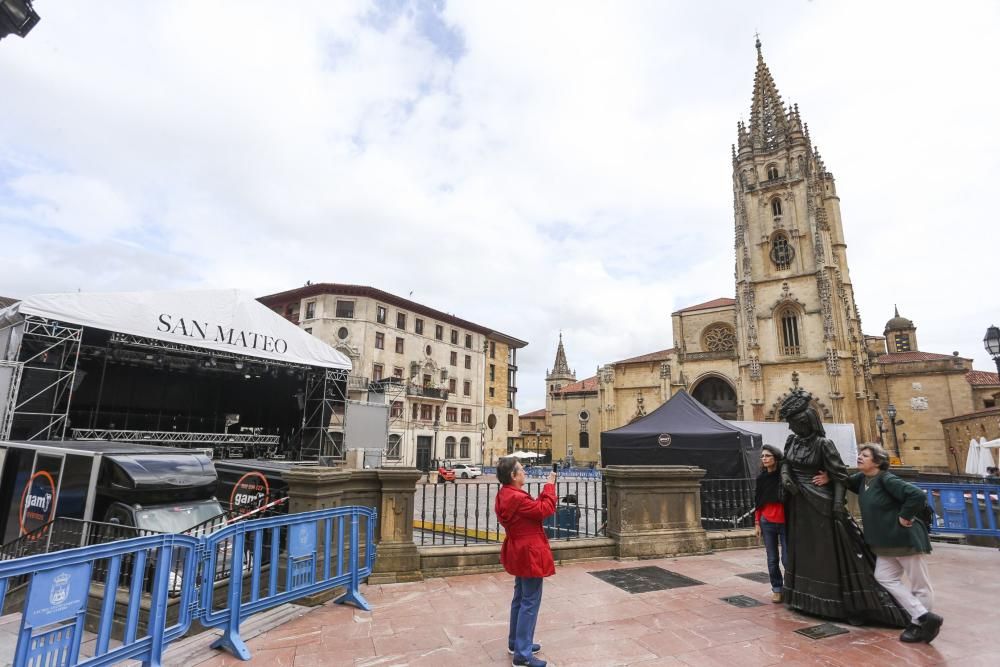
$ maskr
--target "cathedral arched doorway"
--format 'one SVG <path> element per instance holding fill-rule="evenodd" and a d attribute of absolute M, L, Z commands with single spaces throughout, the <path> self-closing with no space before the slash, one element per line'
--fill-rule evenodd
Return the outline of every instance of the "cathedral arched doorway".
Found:
<path fill-rule="evenodd" d="M 722 419 L 737 420 L 737 395 L 731 384 L 718 376 L 709 376 L 699 382 L 692 391 L 692 396 L 700 403 L 708 408 Z"/>

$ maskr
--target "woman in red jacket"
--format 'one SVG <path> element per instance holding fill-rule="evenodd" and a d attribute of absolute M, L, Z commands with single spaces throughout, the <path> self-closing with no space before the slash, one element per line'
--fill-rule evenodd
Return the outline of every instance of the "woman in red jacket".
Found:
<path fill-rule="evenodd" d="M 543 578 L 555 574 L 553 557 L 542 525 L 543 519 L 555 513 L 556 502 L 555 485 L 556 473 L 552 472 L 537 499 L 532 497 L 523 489 L 526 479 L 525 471 L 517 458 L 505 457 L 498 463 L 497 476 L 502 486 L 495 500 L 495 512 L 506 533 L 500 556 L 504 570 L 515 577 L 514 593 L 511 605 L 508 644 L 508 651 L 513 654 L 513 666 L 544 667 L 547 663 L 532 656 L 541 649 L 532 641 L 541 599 Z"/>

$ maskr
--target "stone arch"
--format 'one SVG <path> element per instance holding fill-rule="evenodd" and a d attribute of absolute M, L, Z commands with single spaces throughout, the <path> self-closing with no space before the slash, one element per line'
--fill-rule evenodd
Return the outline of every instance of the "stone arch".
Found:
<path fill-rule="evenodd" d="M 720 417 L 726 419 L 734 420 L 738 418 L 738 400 L 735 387 L 731 379 L 720 373 L 710 371 L 698 377 L 692 385 L 690 392 L 692 397 Z"/>

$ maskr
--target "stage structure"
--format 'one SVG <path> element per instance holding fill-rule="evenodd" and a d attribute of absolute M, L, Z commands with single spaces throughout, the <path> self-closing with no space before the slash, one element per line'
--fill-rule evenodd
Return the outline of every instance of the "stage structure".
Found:
<path fill-rule="evenodd" d="M 387 421 L 394 387 L 350 376 L 351 360 L 236 289 L 213 291 L 39 295 L 0 310 L 0 439 L 101 439 L 212 448 L 222 456 L 280 454 L 293 458 L 342 460 L 352 440 L 347 421 L 354 405 L 381 404 Z M 351 396 L 352 387 L 365 388 Z"/>

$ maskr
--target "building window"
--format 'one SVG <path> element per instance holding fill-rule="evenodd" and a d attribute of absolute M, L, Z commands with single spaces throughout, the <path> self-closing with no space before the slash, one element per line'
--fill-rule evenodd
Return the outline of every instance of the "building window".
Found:
<path fill-rule="evenodd" d="M 453 423 L 458 421 L 458 412 L 457 408 L 453 407 L 446 407 L 446 421 Z"/>
<path fill-rule="evenodd" d="M 390 434 L 388 438 L 386 456 L 389 459 L 401 459 L 401 443 L 402 437 L 398 434 Z"/>
<path fill-rule="evenodd" d="M 773 180 L 779 178 L 779 172 L 777 166 L 772 164 L 767 167 L 767 180 Z"/>
<path fill-rule="evenodd" d="M 336 318 L 354 318 L 354 311 L 355 301 L 347 301 L 337 300 L 336 305 Z"/>
<path fill-rule="evenodd" d="M 419 416 L 420 406 L 420 404 L 414 403 L 412 406 L 412 418 L 413 420 L 417 420 Z"/>
<path fill-rule="evenodd" d="M 461 423 L 470 424 L 472 420 L 472 413 L 471 409 L 461 409 Z"/>
<path fill-rule="evenodd" d="M 420 419 L 424 421 L 433 421 L 433 406 L 426 404 L 421 404 L 420 409 Z"/>
<path fill-rule="evenodd" d="M 384 334 L 380 332 L 375 332 L 375 349 L 384 349 Z"/>
<path fill-rule="evenodd" d="M 466 396 L 471 396 L 471 382 L 469 381 L 463 381 L 463 395 Z"/>
<path fill-rule="evenodd" d="M 907 352 L 911 351 L 910 343 L 910 339 L 908 334 L 895 334 L 895 344 L 896 352 Z"/>
<path fill-rule="evenodd" d="M 423 334 L 424 325 L 424 321 L 419 318 L 415 318 L 415 333 L 419 334 Z"/>
<path fill-rule="evenodd" d="M 440 372 L 440 379 L 441 383 L 444 383 L 448 378 L 448 371 L 444 369 L 443 368 Z"/>
<path fill-rule="evenodd" d="M 491 398 L 495 398 L 495 388 L 493 387 L 489 387 L 488 392 L 489 397 Z"/>
<path fill-rule="evenodd" d="M 770 257 L 775 266 L 779 270 L 787 270 L 790 266 L 795 254 L 787 236 L 783 233 L 779 232 L 774 235 L 771 241 L 771 246 Z"/>
<path fill-rule="evenodd" d="M 337 335 L 338 339 L 345 340 L 349 335 L 349 330 L 345 327 L 339 327 Z"/>
<path fill-rule="evenodd" d="M 469 349 L 471 349 L 473 345 L 473 336 L 470 334 L 466 334 L 465 337 L 465 347 Z"/>
<path fill-rule="evenodd" d="M 799 355 L 801 350 L 799 339 L 799 333 L 796 312 L 790 308 L 782 311 L 779 316 L 780 328 L 780 342 L 781 346 L 780 353 L 784 355 Z"/>
<path fill-rule="evenodd" d="M 448 436 L 445 441 L 445 458 L 450 459 L 455 458 L 455 449 L 456 441 L 453 436 Z"/>
<path fill-rule="evenodd" d="M 496 369 L 495 364 L 490 364 L 489 367 L 489 378 L 491 382 L 495 381 L 495 373 Z"/>
<path fill-rule="evenodd" d="M 435 338 L 438 340 L 443 340 L 443 333 L 444 329 L 442 325 L 435 325 Z"/>
<path fill-rule="evenodd" d="M 395 342 L 395 352 L 398 354 L 404 354 L 404 339 L 401 337 L 396 337 Z"/>
<path fill-rule="evenodd" d="M 581 431 L 579 434 L 579 445 L 581 449 L 585 448 L 589 448 L 589 433 L 585 431 Z"/>
<path fill-rule="evenodd" d="M 470 445 L 471 443 L 469 437 L 462 437 L 460 441 L 460 448 L 459 457 L 467 460 L 470 456 Z"/>
<path fill-rule="evenodd" d="M 382 324 L 386 324 L 387 314 L 387 308 L 381 305 L 376 305 L 376 318 L 378 323 Z"/>
<path fill-rule="evenodd" d="M 372 377 L 373 381 L 378 381 L 382 379 L 383 375 L 384 369 L 382 364 L 373 364 L 373 368 Z"/>
<path fill-rule="evenodd" d="M 425 348 L 425 353 L 428 357 L 432 355 L 432 349 L 430 345 L 426 345 Z"/>
<path fill-rule="evenodd" d="M 702 346 L 704 350 L 712 352 L 724 352 L 734 350 L 736 342 L 735 338 L 735 334 L 732 328 L 724 324 L 717 324 L 708 328 L 703 335 Z"/>
<path fill-rule="evenodd" d="M 432 379 L 430 374 L 424 374 L 422 378 L 422 383 L 424 387 L 431 387 L 432 385 Z"/>
<path fill-rule="evenodd" d="M 459 332 L 453 328 L 450 333 L 450 339 L 451 343 L 457 345 L 459 342 Z"/>
<path fill-rule="evenodd" d="M 401 312 L 397 314 L 396 328 L 403 330 L 405 330 L 406 326 L 406 314 Z"/>
<path fill-rule="evenodd" d="M 780 198 L 776 197 L 771 200 L 772 217 L 776 218 L 780 218 L 782 215 L 782 206 Z"/>
<path fill-rule="evenodd" d="M 514 421 L 513 414 L 508 414 L 507 417 L 507 429 L 509 432 L 514 430 Z"/>
<path fill-rule="evenodd" d="M 450 365 L 455 366 L 457 366 L 457 352 L 451 350 L 450 355 Z"/>
<path fill-rule="evenodd" d="M 496 350 L 496 346 L 495 342 L 491 341 L 489 344 L 489 355 L 491 359 L 496 357 L 495 356 Z"/>
<path fill-rule="evenodd" d="M 316 306 L 316 301 L 311 301 L 306 303 L 306 310 L 305 319 L 311 319 L 315 318 Z"/>
<path fill-rule="evenodd" d="M 454 393 L 457 391 L 456 386 L 456 380 L 455 378 L 451 378 L 448 382 L 449 391 L 450 393 Z"/>
<path fill-rule="evenodd" d="M 465 355 L 465 368 L 467 369 L 471 369 L 471 355 Z"/>
<path fill-rule="evenodd" d="M 403 415 L 403 403 L 400 401 L 393 401 L 390 410 L 390 416 L 393 418 L 401 418 Z"/>
<path fill-rule="evenodd" d="M 529 424 L 529 430 L 533 432 L 537 430 L 535 421 L 530 421 Z"/>
<path fill-rule="evenodd" d="M 393 377 L 398 379 L 402 379 L 404 370 L 402 367 L 394 367 L 393 370 Z"/>

